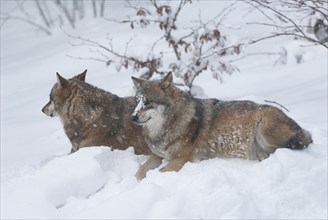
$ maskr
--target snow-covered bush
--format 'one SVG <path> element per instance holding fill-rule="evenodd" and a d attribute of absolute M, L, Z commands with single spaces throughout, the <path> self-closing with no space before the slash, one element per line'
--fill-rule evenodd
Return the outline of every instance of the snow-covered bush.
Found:
<path fill-rule="evenodd" d="M 171 50 L 174 55 L 175 59 L 166 65 L 161 62 L 164 58 L 165 54 L 160 53 L 155 55 L 153 51 L 149 52 L 148 65 L 143 66 L 147 69 L 141 76 L 147 79 L 151 78 L 154 73 L 164 73 L 170 71 L 174 73 L 176 77 L 183 79 L 184 85 L 190 89 L 196 76 L 206 70 L 210 71 L 215 79 L 219 79 L 222 73 L 226 73 L 231 74 L 238 69 L 230 63 L 225 61 L 224 57 L 235 54 L 239 54 L 240 50 L 239 45 L 235 45 L 230 42 L 228 37 L 221 32 L 220 27 L 220 22 L 215 20 L 205 23 L 199 20 L 199 24 L 184 31 L 180 31 L 183 27 L 178 27 L 177 22 L 180 16 L 180 12 L 186 4 L 191 4 L 192 2 L 188 0 L 181 0 L 178 5 L 168 3 L 159 1 L 150 1 L 142 6 L 138 6 L 129 4 L 129 7 L 135 11 L 135 16 L 129 16 L 128 20 L 122 21 L 125 23 L 130 23 L 130 27 L 133 28 L 138 25 L 142 28 L 146 28 L 151 25 L 159 26 L 158 27 L 162 33 L 161 39 L 166 41 L 167 45 Z M 132 59 L 131 65 L 135 65 L 136 61 Z"/>
<path fill-rule="evenodd" d="M 132 69 L 145 79 L 150 79 L 159 74 L 163 75 L 169 72 L 173 72 L 176 77 L 182 80 L 176 82 L 189 92 L 193 85 L 194 79 L 200 74 L 206 71 L 211 73 L 214 78 L 221 80 L 222 74 L 231 74 L 239 69 L 226 60 L 230 55 L 239 54 L 241 49 L 240 44 L 235 43 L 232 38 L 221 31 L 221 27 L 222 17 L 225 16 L 224 12 L 231 8 L 231 5 L 225 8 L 214 18 L 204 23 L 200 17 L 197 21 L 190 21 L 191 25 L 189 27 L 179 26 L 178 21 L 181 17 L 181 11 L 189 4 L 193 3 L 188 0 L 174 1 L 170 2 L 149 0 L 150 1 L 127 1 L 127 6 L 132 12 L 126 16 L 124 20 L 112 19 L 108 19 L 112 22 L 128 25 L 126 27 L 132 30 L 138 28 L 146 30 L 152 28 L 152 30 L 156 29 L 160 34 L 159 39 L 155 39 L 150 45 L 146 53 L 139 53 L 136 55 L 129 54 L 128 43 L 124 52 L 115 49 L 111 38 L 106 45 L 86 38 L 78 37 L 72 37 L 81 40 L 84 45 L 100 49 L 102 56 L 105 52 L 107 57 L 106 65 L 114 65 L 117 71 L 121 71 L 122 67 Z"/>

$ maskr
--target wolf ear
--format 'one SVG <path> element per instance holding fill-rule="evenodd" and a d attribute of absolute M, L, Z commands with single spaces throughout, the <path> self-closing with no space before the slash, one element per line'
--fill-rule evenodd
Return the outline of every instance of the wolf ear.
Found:
<path fill-rule="evenodd" d="M 78 79 L 80 81 L 85 82 L 86 72 L 87 74 L 87 69 L 81 73 L 75 77 L 77 78 L 75 79 Z"/>
<path fill-rule="evenodd" d="M 135 77 L 131 77 L 132 80 L 137 89 L 139 89 L 144 85 L 145 81 L 141 79 Z"/>
<path fill-rule="evenodd" d="M 169 72 L 161 81 L 161 85 L 163 89 L 165 89 L 172 84 L 173 84 L 173 79 L 172 72 Z"/>
<path fill-rule="evenodd" d="M 56 74 L 57 76 L 57 83 L 59 86 L 63 88 L 64 87 L 67 85 L 67 80 L 64 78 L 57 72 Z"/>

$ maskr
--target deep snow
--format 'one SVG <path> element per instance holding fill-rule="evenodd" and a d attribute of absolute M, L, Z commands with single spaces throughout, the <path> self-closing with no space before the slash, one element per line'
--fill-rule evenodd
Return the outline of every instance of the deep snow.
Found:
<path fill-rule="evenodd" d="M 236 62 L 241 72 L 225 77 L 223 85 L 213 79 L 209 73 L 200 75 L 195 81 L 196 85 L 201 87 L 206 97 L 228 100 L 237 99 L 247 99 L 262 103 L 266 100 L 276 101 L 290 110 L 287 114 L 312 133 L 314 142 L 307 149 L 300 151 L 281 149 L 262 162 L 250 161 L 238 159 L 213 159 L 195 163 L 187 163 L 179 173 L 172 172 L 161 173 L 156 169 L 148 173 L 146 178 L 139 183 L 133 175 L 148 156 L 136 156 L 131 148 L 125 151 L 111 150 L 106 147 L 95 147 L 82 149 L 69 156 L 70 144 L 58 118 L 48 118 L 40 110 L 48 101 L 49 92 L 56 79 L 56 71 L 68 78 L 88 68 L 86 81 L 98 87 L 105 89 L 121 96 L 134 95 L 131 77 L 139 75 L 123 69 L 118 74 L 114 66 L 107 67 L 103 64 L 92 61 L 70 59 L 67 55 L 90 55 L 87 49 L 82 47 L 73 47 L 69 44 L 71 40 L 60 30 L 56 30 L 53 36 L 48 37 L 21 23 L 15 22 L 1 28 L 1 219 L 38 219 L 61 219 L 76 218 L 80 219 L 117 218 L 166 218 L 203 219 L 207 218 L 290 219 L 327 219 L 327 83 L 328 55 L 326 49 L 314 46 L 298 47 L 308 43 L 283 38 L 275 39 L 245 48 L 251 51 L 279 51 L 283 45 L 290 53 L 286 65 L 273 65 L 276 58 L 271 56 L 251 56 Z M 117 47 L 123 48 L 131 35 L 128 27 L 100 20 L 91 20 L 79 24 L 78 29 L 71 32 L 103 40 L 107 32 L 118 40 Z M 136 40 L 132 53 L 143 53 L 148 42 L 157 37 L 155 32 L 147 33 L 143 28 L 132 31 L 140 36 L 140 41 Z M 240 25 L 240 38 L 262 34 L 262 28 L 242 25 L 239 18 L 233 17 L 230 27 Z M 199 4 L 207 11 L 202 13 L 205 17 L 215 15 L 217 2 L 194 3 L 188 8 L 196 13 Z M 117 2 L 112 2 L 111 16 L 121 16 L 126 10 Z M 294 54 L 303 53 L 304 62 L 297 65 Z M 236 13 L 245 14 L 245 6 L 241 6 Z M 6 2 L 1 2 L 1 10 L 6 7 Z M 186 21 L 193 17 L 192 13 L 186 17 Z M 253 12 L 252 17 L 260 16 Z"/>

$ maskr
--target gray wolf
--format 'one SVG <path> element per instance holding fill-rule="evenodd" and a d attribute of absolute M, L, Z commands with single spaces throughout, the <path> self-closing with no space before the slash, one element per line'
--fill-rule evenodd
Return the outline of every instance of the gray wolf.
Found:
<path fill-rule="evenodd" d="M 152 152 L 148 160 L 140 167 L 135 176 L 139 180 L 145 177 L 147 171 L 158 167 L 164 158 L 169 161 L 167 165 L 160 169 L 161 172 L 170 171 L 179 171 L 187 161 L 197 161 L 216 157 L 223 158 L 241 158 L 253 160 L 264 160 L 278 148 L 305 149 L 312 141 L 310 133 L 299 126 L 294 120 L 290 118 L 279 109 L 269 105 L 260 105 L 250 101 L 222 101 L 215 99 L 198 99 L 180 90 L 174 86 L 172 74 L 170 73 L 162 79 L 155 81 L 148 81 L 132 77 L 137 93 L 138 104 L 131 117 L 134 122 L 141 126 L 147 143 Z"/>
<path fill-rule="evenodd" d="M 83 72 L 67 80 L 57 73 L 57 82 L 53 87 L 50 94 L 50 101 L 42 108 L 42 112 L 50 117 L 59 116 L 64 127 L 65 132 L 72 145 L 71 152 L 72 153 L 83 147 L 96 146 L 109 146 L 115 149 L 125 150 L 130 146 L 134 147 L 136 154 L 149 154 L 150 151 L 146 144 L 140 127 L 135 124 L 131 121 L 130 116 L 137 104 L 134 97 L 130 97 L 122 98 L 109 92 L 100 89 L 85 82 L 87 69 Z"/>

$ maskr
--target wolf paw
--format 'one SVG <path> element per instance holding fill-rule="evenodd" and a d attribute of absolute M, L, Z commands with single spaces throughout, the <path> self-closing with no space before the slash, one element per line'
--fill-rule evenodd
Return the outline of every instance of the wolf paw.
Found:
<path fill-rule="evenodd" d="M 146 177 L 146 173 L 144 169 L 140 168 L 139 168 L 135 175 L 136 179 L 139 181 L 140 181 L 144 178 Z"/>

